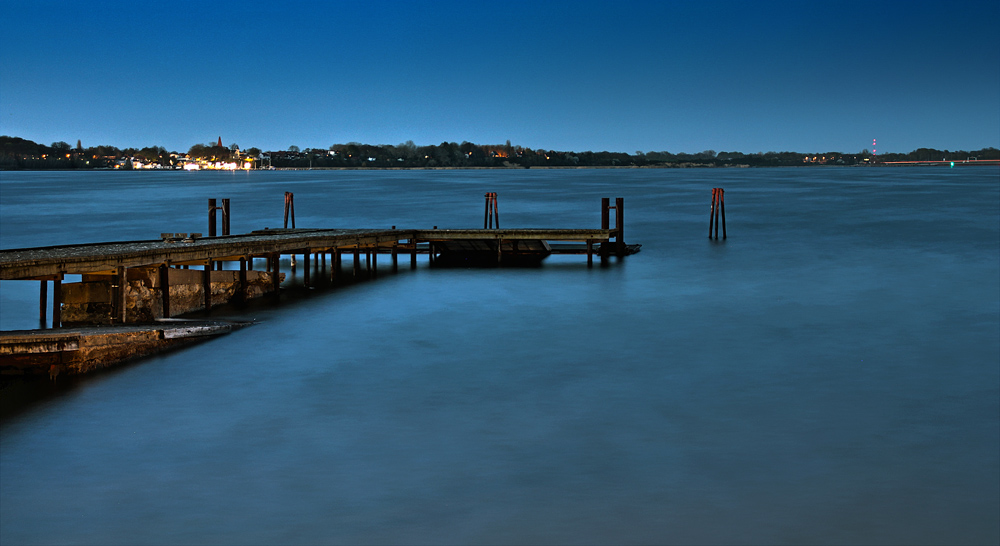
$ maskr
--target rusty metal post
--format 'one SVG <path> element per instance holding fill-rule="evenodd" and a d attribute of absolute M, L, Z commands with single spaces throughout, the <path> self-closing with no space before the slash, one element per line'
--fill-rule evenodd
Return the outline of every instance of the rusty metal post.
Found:
<path fill-rule="evenodd" d="M 170 304 L 169 281 L 169 265 L 164 263 L 159 266 L 159 282 L 161 294 L 162 318 L 170 318 Z"/>
<path fill-rule="evenodd" d="M 57 328 L 61 327 L 61 288 L 62 274 L 60 274 L 53 280 L 52 323 L 52 327 Z"/>
<path fill-rule="evenodd" d="M 203 276 L 204 306 L 205 311 L 209 311 L 212 307 L 211 278 L 213 267 L 213 260 L 209 258 L 206 263 L 204 269 Z"/>
<path fill-rule="evenodd" d="M 39 303 L 40 326 L 43 330 L 46 326 L 47 316 L 47 292 L 48 280 L 40 280 Z"/>
<path fill-rule="evenodd" d="M 226 198 L 222 200 L 222 235 L 226 236 L 230 235 L 230 199 Z"/>
<path fill-rule="evenodd" d="M 208 237 L 215 237 L 217 234 L 216 228 L 217 226 L 216 215 L 217 205 L 217 200 L 213 198 L 208 200 Z"/>

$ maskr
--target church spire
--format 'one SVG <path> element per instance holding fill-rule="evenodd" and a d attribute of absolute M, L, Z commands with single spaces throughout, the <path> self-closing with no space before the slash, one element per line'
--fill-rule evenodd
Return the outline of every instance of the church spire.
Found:
<path fill-rule="evenodd" d="M 221 136 L 218 139 L 218 141 L 217 146 L 221 148 L 222 147 L 223 147 Z"/>

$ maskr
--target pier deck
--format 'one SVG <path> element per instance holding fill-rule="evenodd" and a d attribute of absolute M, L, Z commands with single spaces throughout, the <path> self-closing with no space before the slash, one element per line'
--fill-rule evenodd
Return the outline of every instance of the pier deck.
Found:
<path fill-rule="evenodd" d="M 295 229 L 290 194 L 286 194 L 286 215 L 291 210 L 293 229 L 266 229 L 239 235 L 228 235 L 228 200 L 224 200 L 223 236 L 215 236 L 215 200 L 209 200 L 209 237 L 198 234 L 165 233 L 157 240 L 111 242 L 0 250 L 0 280 L 39 280 L 39 318 L 42 331 L 0 333 L 0 375 L 66 371 L 78 373 L 179 344 L 178 339 L 225 332 L 229 327 L 149 326 L 186 313 L 210 309 L 215 305 L 278 293 L 282 280 L 281 257 L 301 257 L 302 284 L 311 286 L 310 275 L 331 275 L 334 281 L 341 271 L 342 254 L 352 254 L 354 274 L 378 275 L 377 255 L 391 253 L 393 270 L 398 267 L 398 254 L 410 255 L 410 268 L 415 268 L 418 254 L 428 254 L 431 264 L 496 265 L 539 261 L 552 254 L 587 255 L 588 267 L 597 253 L 603 264 L 612 254 L 620 258 L 638 251 L 640 245 L 626 245 L 623 240 L 623 201 L 620 197 L 612 207 L 608 198 L 602 199 L 602 227 L 598 229 L 500 229 L 494 194 L 487 194 L 487 221 L 482 229 L 326 229 Z M 102 326 L 95 331 L 66 329 L 62 326 Z M 255 260 L 264 262 L 264 271 L 254 270 Z M 612 228 L 608 212 L 615 210 L 616 224 Z M 67 275 L 79 276 L 79 281 L 63 283 Z M 49 308 L 52 328 L 59 330 L 45 330 Z"/>
<path fill-rule="evenodd" d="M 151 268 L 163 265 L 197 265 L 271 256 L 360 251 L 407 254 L 432 252 L 426 243 L 441 243 L 443 247 L 462 243 L 489 242 L 494 249 L 497 243 L 520 241 L 575 242 L 577 247 L 562 245 L 550 246 L 551 254 L 568 253 L 576 254 L 587 253 L 582 244 L 598 245 L 591 252 L 600 252 L 600 245 L 617 236 L 614 229 L 454 229 L 414 230 L 336 229 L 275 229 L 256 231 L 248 234 L 194 239 L 174 239 L 84 244 L 22 249 L 0 250 L 0 280 L 51 280 L 55 277 L 70 274 L 112 274 L 119 268 Z M 607 249 L 612 253 L 623 254 L 617 249 Z"/>

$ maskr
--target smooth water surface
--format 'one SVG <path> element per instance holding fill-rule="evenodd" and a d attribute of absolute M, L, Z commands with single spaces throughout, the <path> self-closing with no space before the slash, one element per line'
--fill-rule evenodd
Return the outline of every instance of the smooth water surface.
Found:
<path fill-rule="evenodd" d="M 996 168 L 838 168 L 694 170 L 338 171 L 222 173 L 0 173 L 0 247 L 5 248 L 155 238 L 160 232 L 205 231 L 207 198 L 231 198 L 233 233 L 280 226 L 284 191 L 294 191 L 298 227 L 479 227 L 485 191 L 497 191 L 503 227 L 598 227 L 600 197 L 625 197 L 626 241 L 643 245 L 641 254 L 588 270 L 584 256 L 554 257 L 533 269 L 430 269 L 422 256 L 418 269 L 393 272 L 384 256 L 377 280 L 306 292 L 289 281 L 280 302 L 214 310 L 212 316 L 254 319 L 258 324 L 234 334 L 79 381 L 0 423 L 0 542 L 105 544 L 646 543 L 721 544 L 979 544 L 1000 542 L 1000 173 Z M 0 283 L 0 328 L 37 328 L 37 281 Z M 728 241 L 709 241 L 707 219 L 713 186 L 726 188 Z"/>

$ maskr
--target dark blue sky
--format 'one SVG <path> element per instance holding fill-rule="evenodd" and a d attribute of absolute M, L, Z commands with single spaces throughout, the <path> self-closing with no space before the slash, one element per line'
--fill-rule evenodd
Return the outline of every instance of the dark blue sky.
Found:
<path fill-rule="evenodd" d="M 1000 144 L 1000 1 L 966 2 L 518 2 L 496 3 L 466 2 L 65 2 L 0 0 L 3 21 L 0 36 L 0 133 L 47 143 L 59 141 L 139 147 L 157 144 L 178 151 L 217 139 L 267 149 L 322 147 L 352 141 L 376 144 L 462 142 L 503 143 L 558 150 L 663 151 L 860 151 L 877 138 L 879 152 L 907 152 L 919 147 L 969 150 Z"/>

